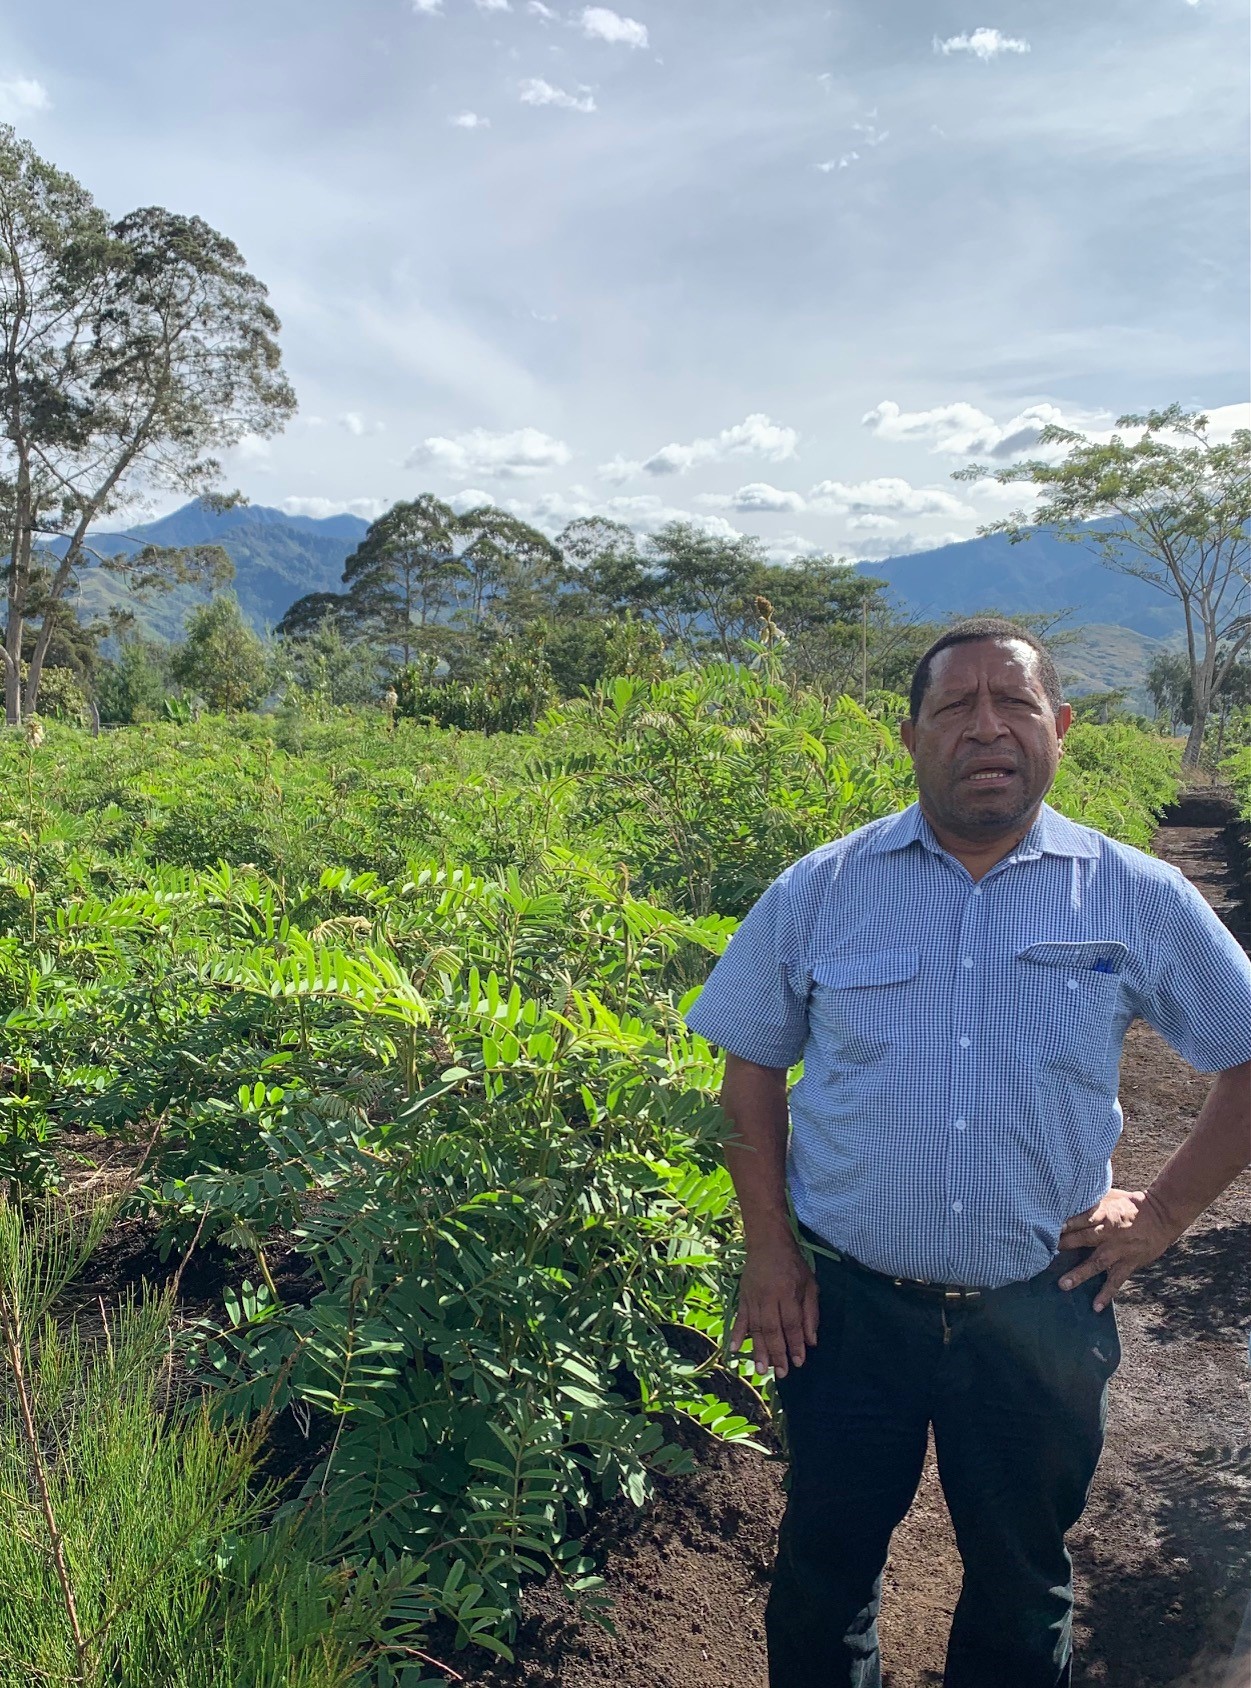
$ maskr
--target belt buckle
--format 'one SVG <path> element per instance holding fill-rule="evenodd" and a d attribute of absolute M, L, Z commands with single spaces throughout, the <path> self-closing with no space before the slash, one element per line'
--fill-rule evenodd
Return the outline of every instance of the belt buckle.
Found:
<path fill-rule="evenodd" d="M 895 1287 L 914 1287 L 939 1296 L 945 1304 L 959 1303 L 968 1300 L 980 1298 L 980 1290 L 944 1285 L 930 1280 L 910 1279 L 895 1276 L 892 1280 Z"/>

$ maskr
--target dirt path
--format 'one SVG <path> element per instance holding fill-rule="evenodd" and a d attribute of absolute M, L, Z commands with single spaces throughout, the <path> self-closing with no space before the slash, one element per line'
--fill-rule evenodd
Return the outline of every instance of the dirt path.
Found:
<path fill-rule="evenodd" d="M 1186 1237 L 1117 1299 L 1125 1357 L 1111 1390 L 1107 1447 L 1086 1514 L 1070 1539 L 1076 1566 L 1078 1688 L 1216 1688 L 1251 1586 L 1251 1467 L 1246 1330 L 1251 1299 L 1251 1182 L 1243 1178 Z M 530 1596 L 515 1667 L 482 1671 L 457 1654 L 453 1664 L 480 1688 L 764 1688 L 762 1613 L 781 1499 L 781 1465 L 749 1450 L 712 1449 L 694 1477 L 670 1481 L 661 1502 L 643 1517 L 616 1512 L 602 1523 L 618 1636 L 577 1621 L 549 1586 Z M 931 1461 L 914 1505 L 892 1541 L 881 1624 L 888 1688 L 926 1688 L 940 1682 L 944 1643 L 961 1576 L 945 1506 Z M 1208 1088 L 1154 1033 L 1139 1024 L 1127 1039 L 1121 1084 L 1126 1129 L 1114 1166 L 1119 1184 L 1140 1188 L 1182 1140 Z M 1226 827 L 1233 809 L 1205 796 L 1168 815 L 1156 849 L 1187 873 L 1246 944 L 1247 909 L 1231 864 Z"/>

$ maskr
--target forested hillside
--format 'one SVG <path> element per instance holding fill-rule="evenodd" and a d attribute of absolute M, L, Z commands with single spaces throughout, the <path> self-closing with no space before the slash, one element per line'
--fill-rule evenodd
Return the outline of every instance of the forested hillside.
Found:
<path fill-rule="evenodd" d="M 1179 607 L 1142 582 L 1102 567 L 1090 550 L 1041 531 L 1019 545 L 998 534 L 914 555 L 852 565 L 856 574 L 885 581 L 902 612 L 931 622 L 993 606 L 1009 613 L 1035 613 L 1082 632 L 1064 651 L 1064 666 L 1076 691 L 1125 691 L 1141 709 L 1146 706 L 1145 677 L 1154 654 L 1175 644 L 1182 628 Z M 195 501 L 162 518 L 119 533 L 100 533 L 92 541 L 103 556 L 137 552 L 145 545 L 178 546 L 221 545 L 235 566 L 234 589 L 246 618 L 259 633 L 274 627 L 296 600 L 308 593 L 339 591 L 344 564 L 369 527 L 350 513 L 317 519 L 250 504 L 218 512 Z M 88 618 L 123 608 L 135 616 L 138 629 L 162 639 L 177 639 L 203 595 L 187 585 L 137 601 L 114 574 L 94 569 L 81 579 L 80 614 Z"/>
<path fill-rule="evenodd" d="M 274 626 L 297 598 L 310 591 L 337 589 L 344 562 L 367 529 L 367 522 L 347 514 L 319 520 L 287 514 L 264 506 L 245 505 L 217 512 L 197 500 L 158 520 L 136 525 L 124 532 L 95 534 L 92 545 L 104 556 L 138 553 L 145 545 L 174 546 L 221 545 L 236 569 L 233 586 L 246 617 L 259 632 Z M 80 614 L 89 619 L 120 607 L 134 612 L 141 630 L 170 640 L 185 629 L 187 617 L 203 597 L 188 585 L 137 602 L 116 575 L 96 569 L 83 574 Z"/>
<path fill-rule="evenodd" d="M 929 551 L 850 565 L 888 583 L 901 601 L 927 618 L 969 613 L 992 603 L 1006 612 L 1066 612 L 1064 623 L 1118 626 L 1161 641 L 1180 632 L 1178 608 L 1144 583 L 1102 567 L 1089 549 L 1038 531 L 1026 542 L 1014 544 L 1001 534 L 978 538 Z M 101 533 L 92 542 L 106 555 L 151 545 L 221 544 L 236 564 L 235 590 L 257 629 L 276 623 L 300 594 L 339 588 L 342 565 L 368 528 L 364 519 L 346 514 L 319 519 L 290 515 L 269 507 L 247 505 L 217 513 L 195 502 L 156 521 L 135 526 L 123 534 Z M 157 631 L 149 610 L 140 618 Z"/>

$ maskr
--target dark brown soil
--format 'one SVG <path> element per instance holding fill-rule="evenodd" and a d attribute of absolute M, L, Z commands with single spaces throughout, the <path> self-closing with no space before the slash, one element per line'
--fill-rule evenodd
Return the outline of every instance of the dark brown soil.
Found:
<path fill-rule="evenodd" d="M 1084 1688 L 1226 1688 L 1229 1655 L 1251 1588 L 1251 1427 L 1248 1422 L 1247 1322 L 1251 1299 L 1251 1180 L 1242 1178 L 1168 1255 L 1127 1287 L 1117 1302 L 1125 1357 L 1112 1387 L 1106 1451 L 1085 1516 L 1071 1536 L 1077 1591 L 1077 1683 Z M 452 1667 L 477 1688 L 763 1688 L 765 1672 L 762 1615 L 781 1499 L 781 1463 L 759 1452 L 703 1446 L 696 1475 L 666 1481 L 659 1503 L 643 1514 L 613 1511 L 599 1524 L 617 1635 L 578 1618 L 551 1585 L 536 1587 L 527 1599 L 515 1666 L 486 1666 L 470 1653 L 450 1655 Z M 932 1461 L 913 1506 L 893 1540 L 882 1613 L 883 1654 L 890 1688 L 919 1688 L 940 1682 L 946 1631 L 959 1589 L 960 1566 Z M 1208 1087 L 1149 1029 L 1137 1025 L 1127 1040 L 1121 1086 L 1126 1128 L 1114 1169 L 1121 1186 L 1142 1187 L 1181 1141 L 1203 1102 Z M 1156 847 L 1194 880 L 1245 941 L 1246 908 L 1228 857 L 1230 811 L 1217 807 L 1174 812 Z"/>

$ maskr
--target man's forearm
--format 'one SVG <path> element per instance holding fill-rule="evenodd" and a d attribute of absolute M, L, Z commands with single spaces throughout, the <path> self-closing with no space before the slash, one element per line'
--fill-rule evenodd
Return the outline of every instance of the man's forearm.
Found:
<path fill-rule="evenodd" d="M 1193 1129 L 1145 1192 L 1161 1223 L 1174 1239 L 1182 1234 L 1251 1162 L 1251 1062 L 1218 1074 Z"/>
<path fill-rule="evenodd" d="M 733 1182 L 742 1215 L 745 1242 L 749 1249 L 791 1234 L 786 1192 L 785 1169 L 788 1130 L 787 1075 L 784 1070 L 765 1068 L 728 1054 L 720 1104 L 733 1123 L 734 1132 L 724 1149 L 726 1164 Z"/>
<path fill-rule="evenodd" d="M 721 1103 L 734 1129 L 723 1150 L 742 1213 L 746 1255 L 729 1345 L 736 1351 L 750 1338 L 757 1374 L 772 1369 L 779 1379 L 793 1366 L 801 1366 L 818 1336 L 819 1304 L 817 1281 L 795 1240 L 790 1221 L 785 1178 L 788 1126 L 787 1071 L 762 1067 L 727 1054 Z"/>

